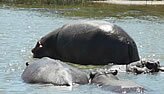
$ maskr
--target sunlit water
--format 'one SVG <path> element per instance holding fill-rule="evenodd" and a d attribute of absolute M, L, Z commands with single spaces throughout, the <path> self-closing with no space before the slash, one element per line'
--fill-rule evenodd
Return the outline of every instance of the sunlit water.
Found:
<path fill-rule="evenodd" d="M 25 62 L 33 60 L 32 57 L 31 50 L 34 46 L 36 42 L 40 37 L 57 28 L 67 23 L 71 22 L 75 22 L 79 20 L 87 20 L 89 19 L 75 18 L 61 17 L 55 12 L 52 13 L 35 11 L 30 9 L 11 9 L 13 8 L 6 9 L 0 8 L 0 94 L 20 94 L 24 93 L 29 94 L 42 94 L 40 93 L 47 94 L 103 94 L 115 93 L 110 91 L 104 90 L 95 86 L 91 85 L 85 85 L 74 87 L 73 90 L 65 90 L 66 88 L 63 90 L 57 88 L 52 85 L 32 84 L 28 84 L 23 82 L 21 78 L 22 73 L 25 68 Z M 150 21 L 141 19 L 125 18 L 126 19 L 109 18 L 105 18 L 100 20 L 105 20 L 116 24 L 120 26 L 131 35 L 136 42 L 138 47 L 141 58 L 147 58 L 159 60 L 161 63 L 161 65 L 164 65 L 164 20 L 154 19 Z M 132 80 L 137 83 L 143 86 L 147 89 L 146 93 L 159 94 L 164 94 L 164 73 L 159 73 L 154 75 L 146 74 L 139 75 L 127 74 L 122 74 L 121 79 L 127 79 Z"/>

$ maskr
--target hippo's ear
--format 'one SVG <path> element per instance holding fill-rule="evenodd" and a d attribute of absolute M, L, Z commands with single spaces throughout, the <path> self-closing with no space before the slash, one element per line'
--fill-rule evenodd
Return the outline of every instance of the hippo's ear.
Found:
<path fill-rule="evenodd" d="M 110 70 L 113 75 L 117 75 L 118 73 L 118 71 L 116 70 Z"/>
<path fill-rule="evenodd" d="M 29 62 L 26 62 L 26 66 L 30 65 L 29 64 Z"/>
<path fill-rule="evenodd" d="M 97 73 L 96 72 L 92 72 L 89 74 L 89 78 L 92 80 L 95 76 Z"/>

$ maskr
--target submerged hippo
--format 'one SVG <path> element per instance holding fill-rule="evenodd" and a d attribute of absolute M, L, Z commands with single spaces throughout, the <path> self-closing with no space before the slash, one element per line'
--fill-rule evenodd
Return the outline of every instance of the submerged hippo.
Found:
<path fill-rule="evenodd" d="M 149 60 L 142 60 L 144 61 L 140 61 L 132 63 L 128 65 L 126 71 L 128 72 L 132 72 L 136 74 L 146 73 L 150 73 L 159 72 L 160 70 L 160 65 L 159 61 Z"/>
<path fill-rule="evenodd" d="M 142 60 L 140 61 L 134 62 L 130 64 L 126 65 L 107 65 L 102 68 L 104 71 L 104 69 L 108 70 L 106 69 L 111 70 L 117 70 L 119 72 L 130 72 L 135 74 L 148 73 L 155 73 L 160 71 L 164 71 L 164 67 L 160 65 L 160 62 L 156 60 Z"/>
<path fill-rule="evenodd" d="M 108 73 L 97 72 L 94 74 L 92 74 L 91 81 L 92 84 L 96 84 L 100 86 L 101 86 L 101 88 L 105 90 L 109 90 L 114 92 L 123 93 L 127 93 L 134 92 L 141 93 L 145 91 L 143 90 L 145 90 L 143 86 L 136 84 L 136 83 L 129 80 L 120 80 L 116 77 L 118 76 L 114 76 L 117 74 L 112 75 L 114 74 Z"/>
<path fill-rule="evenodd" d="M 107 22 L 99 21 L 90 21 L 86 22 L 81 22 L 73 24 L 67 24 L 48 34 L 40 39 L 32 50 L 33 56 L 35 58 L 49 57 L 51 58 L 78 64 L 88 65 L 104 65 L 109 63 L 122 64 L 128 64 L 139 60 L 139 57 L 137 47 L 135 42 L 134 41 L 123 29 L 116 25 Z"/>
<path fill-rule="evenodd" d="M 72 86 L 72 84 L 87 84 L 89 81 L 88 77 L 86 73 L 81 71 L 82 70 L 73 67 L 69 65 L 58 60 L 54 60 L 47 57 L 44 57 L 44 58 L 34 61 L 34 63 L 29 64 L 24 71 L 22 75 L 22 78 L 25 82 L 30 83 L 50 83 L 58 86 Z"/>

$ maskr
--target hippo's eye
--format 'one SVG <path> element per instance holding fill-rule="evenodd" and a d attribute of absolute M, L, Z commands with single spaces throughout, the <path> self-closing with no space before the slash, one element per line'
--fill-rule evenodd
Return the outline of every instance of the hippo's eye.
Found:
<path fill-rule="evenodd" d="M 40 45 L 38 46 L 41 48 L 44 46 Z"/>
<path fill-rule="evenodd" d="M 38 42 L 39 46 L 37 47 L 42 48 L 43 46 L 40 41 Z"/>

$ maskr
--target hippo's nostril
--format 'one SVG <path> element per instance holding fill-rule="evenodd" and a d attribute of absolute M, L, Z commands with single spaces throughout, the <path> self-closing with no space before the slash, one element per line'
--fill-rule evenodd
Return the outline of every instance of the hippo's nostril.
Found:
<path fill-rule="evenodd" d="M 37 55 L 35 48 L 30 51 L 33 53 L 33 58 L 37 58 L 37 57 L 36 53 Z"/>
<path fill-rule="evenodd" d="M 36 51 L 33 49 L 30 51 L 33 53 Z"/>
<path fill-rule="evenodd" d="M 33 53 L 34 52 L 32 48 L 31 52 Z"/>

